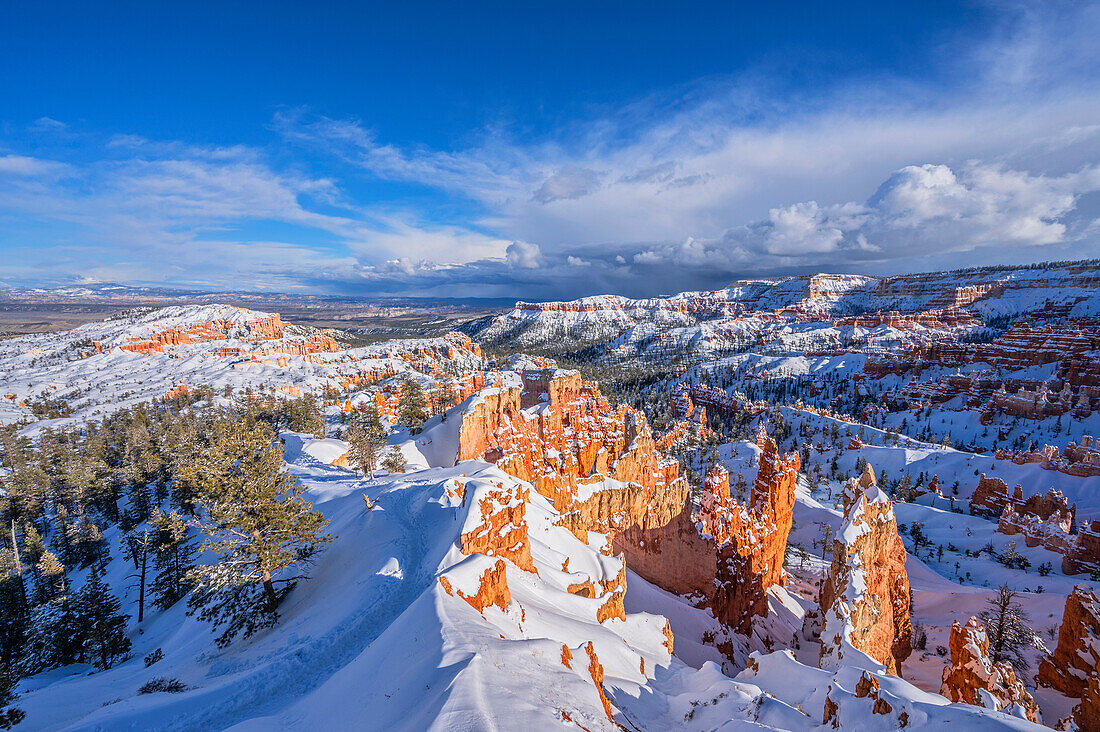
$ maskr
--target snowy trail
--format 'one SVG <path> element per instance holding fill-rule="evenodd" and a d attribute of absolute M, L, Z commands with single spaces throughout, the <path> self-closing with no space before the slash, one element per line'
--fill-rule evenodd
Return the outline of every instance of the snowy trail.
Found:
<path fill-rule="evenodd" d="M 169 702 L 162 695 L 147 713 L 143 710 L 154 697 L 145 697 L 91 712 L 71 729 L 223 729 L 257 717 L 275 715 L 321 685 L 360 655 L 406 611 L 430 584 L 446 548 L 425 546 L 425 535 L 436 535 L 423 517 L 431 491 L 425 487 L 441 482 L 448 476 L 432 476 L 413 481 L 402 481 L 378 497 L 375 510 L 367 514 L 354 483 L 346 496 L 329 500 L 320 506 L 333 521 L 331 531 L 339 537 L 326 554 L 313 577 L 302 582 L 285 600 L 281 611 L 286 621 L 275 631 L 270 631 L 251 641 L 253 647 L 212 654 L 219 657 L 210 673 L 218 673 L 193 691 Z M 453 511 L 438 506 L 439 520 L 453 521 Z M 390 557 L 373 567 L 362 563 L 364 557 Z M 316 638 L 308 634 L 321 620 L 327 629 Z M 269 642 L 290 641 L 276 648 L 264 648 Z M 393 575 L 392 560 L 396 560 L 398 576 Z M 209 633 L 204 625 L 195 632 Z M 334 604 L 337 612 L 325 611 Z M 227 658 L 235 659 L 227 669 Z"/>

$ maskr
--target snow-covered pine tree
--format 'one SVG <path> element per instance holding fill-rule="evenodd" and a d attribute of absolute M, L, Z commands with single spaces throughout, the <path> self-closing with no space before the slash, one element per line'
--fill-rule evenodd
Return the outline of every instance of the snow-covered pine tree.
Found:
<path fill-rule="evenodd" d="M 36 565 L 36 583 L 34 599 L 35 605 L 50 602 L 66 592 L 67 579 L 65 575 L 65 567 L 52 552 L 44 551 Z"/>
<path fill-rule="evenodd" d="M 125 636 L 125 628 L 128 615 L 121 614 L 121 604 L 102 580 L 101 572 L 98 566 L 93 568 L 89 577 L 77 595 L 75 601 L 77 618 L 86 648 L 93 664 L 102 669 L 108 669 L 116 662 L 126 656 L 131 647 L 131 641 Z"/>
<path fill-rule="evenodd" d="M 267 426 L 245 419 L 220 425 L 212 447 L 186 468 L 190 482 L 198 487 L 197 500 L 204 516 L 200 526 L 207 538 L 199 549 L 221 555 L 213 565 L 198 565 L 187 575 L 196 587 L 188 605 L 200 611 L 199 618 L 226 629 L 215 641 L 223 647 L 241 632 L 246 637 L 277 622 L 279 602 L 301 577 L 284 577 L 286 570 L 303 566 L 332 537 L 323 533 L 328 521 L 303 498 L 300 483 L 283 469 L 284 452 Z"/>

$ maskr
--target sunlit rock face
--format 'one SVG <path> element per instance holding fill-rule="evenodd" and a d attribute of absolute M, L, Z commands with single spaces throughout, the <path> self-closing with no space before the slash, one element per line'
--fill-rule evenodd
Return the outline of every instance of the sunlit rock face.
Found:
<path fill-rule="evenodd" d="M 944 669 L 940 693 L 951 701 L 965 703 L 997 710 L 1008 710 L 1020 713 L 1032 722 L 1039 722 L 1038 706 L 1016 675 L 1010 664 L 992 662 L 989 656 L 989 641 L 984 627 L 975 617 L 971 617 L 964 627 L 957 620 L 953 623 L 949 642 L 951 659 L 951 664 Z"/>
<path fill-rule="evenodd" d="M 791 527 L 799 456 L 780 454 L 774 440 L 762 433 L 757 442 L 761 449 L 758 473 L 747 505 L 731 502 L 727 477 L 716 472 L 707 479 L 699 522 L 692 520 L 689 485 L 678 476 L 678 464 L 660 456 L 644 414 L 627 407 L 612 408 L 593 382 L 583 381 L 577 373 L 552 369 L 502 373 L 495 384 L 479 393 L 466 408 L 460 430 L 458 459 L 480 459 L 493 462 L 510 474 L 532 483 L 562 514 L 560 523 L 586 542 L 589 531 L 608 535 L 607 553 L 623 553 L 630 568 L 649 581 L 669 591 L 694 597 L 700 604 L 709 604 L 718 618 L 741 633 L 749 633 L 753 616 L 767 615 L 766 589 L 786 581 L 783 560 Z"/>
<path fill-rule="evenodd" d="M 861 653 L 881 665 L 890 673 L 899 675 L 901 663 L 910 655 L 911 624 L 909 614 L 909 584 L 905 566 L 906 552 L 898 531 L 892 502 L 878 487 L 873 470 L 869 466 L 862 476 L 849 482 L 844 493 L 845 522 L 834 543 L 832 564 L 820 597 L 820 607 L 823 620 L 820 661 L 823 668 L 831 668 L 846 664 L 857 664 Z"/>
<path fill-rule="evenodd" d="M 781 455 L 774 440 L 762 433 L 757 438 L 760 449 L 758 470 L 748 503 L 744 505 L 733 502 L 729 494 L 728 475 L 723 469 L 712 470 L 705 478 L 698 531 L 714 543 L 717 558 L 712 607 L 719 620 L 746 635 L 750 630 L 753 616 L 767 616 L 767 588 L 786 582 L 783 561 L 792 524 L 795 489 L 800 462 L 797 454 Z"/>

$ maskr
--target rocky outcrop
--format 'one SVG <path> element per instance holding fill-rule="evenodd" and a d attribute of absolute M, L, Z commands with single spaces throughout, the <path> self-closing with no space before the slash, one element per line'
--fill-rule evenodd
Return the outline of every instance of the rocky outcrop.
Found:
<path fill-rule="evenodd" d="M 599 661 L 594 649 L 593 643 L 589 641 L 584 648 L 589 659 L 588 671 L 598 693 L 604 710 L 609 721 L 614 721 L 611 705 L 604 691 L 603 686 L 605 675 L 604 668 Z"/>
<path fill-rule="evenodd" d="M 971 497 L 969 508 L 971 514 L 992 517 L 1000 516 L 1008 505 L 1012 505 L 1018 508 L 1022 508 L 1024 504 L 1022 488 L 1019 484 L 1010 492 L 1007 485 L 1002 479 L 994 477 L 988 477 L 983 473 L 980 477 L 979 482 Z"/>
<path fill-rule="evenodd" d="M 1095 730 L 1100 729 L 1100 674 L 1093 674 L 1089 679 L 1080 704 L 1073 709 L 1073 719 L 1079 730 Z"/>
<path fill-rule="evenodd" d="M 492 605 L 502 610 L 506 610 L 511 601 L 510 591 L 507 583 L 506 566 L 503 560 L 498 560 L 495 564 L 484 572 L 480 579 L 478 588 L 475 594 L 467 595 L 461 590 L 456 591 L 459 596 L 479 612 Z"/>
<path fill-rule="evenodd" d="M 1092 573 L 1100 571 L 1100 520 L 1093 520 L 1087 525 L 1080 526 L 1075 540 L 1063 560 L 1062 565 L 1062 571 L 1066 574 Z"/>
<path fill-rule="evenodd" d="M 993 709 L 1020 713 L 1032 722 L 1039 722 L 1039 712 L 1037 704 L 1017 676 L 1009 663 L 992 663 L 989 656 L 989 641 L 984 628 L 977 618 L 971 617 L 964 627 L 956 620 L 952 626 L 949 644 L 951 663 L 944 669 L 940 693 L 953 702 L 960 702 Z"/>
<path fill-rule="evenodd" d="M 647 490 L 669 487 L 679 477 L 676 462 L 661 460 L 655 450 L 654 441 L 644 414 L 625 406 L 613 409 L 594 382 L 584 381 L 577 372 L 549 370 L 504 373 L 501 386 L 484 390 L 462 417 L 458 460 L 481 459 L 492 462 L 510 474 L 532 483 L 539 493 L 551 499 L 561 512 L 570 509 L 579 484 L 604 477 L 636 484 Z"/>
<path fill-rule="evenodd" d="M 506 487 L 501 484 L 497 490 L 485 491 L 479 503 L 481 523 L 471 530 L 461 534 L 459 544 L 463 554 L 479 554 L 506 558 L 525 571 L 537 573 L 533 563 L 528 536 L 528 527 L 525 516 L 527 503 L 530 497 L 528 490 L 515 485 Z"/>
<path fill-rule="evenodd" d="M 758 469 L 747 506 L 734 503 L 729 495 L 728 474 L 724 469 L 711 470 L 705 481 L 698 530 L 715 542 L 717 558 L 712 606 L 719 620 L 744 634 L 749 633 L 753 616 L 766 616 L 768 612 L 766 592 L 769 587 L 783 584 L 786 579 L 783 562 L 793 518 L 795 488 L 800 462 L 797 454 L 781 455 L 774 440 L 762 432 L 757 439 L 761 452 L 758 458 Z"/>
<path fill-rule="evenodd" d="M 1092 436 L 1084 435 L 1080 445 L 1074 442 L 1069 442 L 1064 451 L 1060 451 L 1057 446 L 1045 445 L 1041 450 L 1035 451 L 1030 450 L 1018 452 L 999 448 L 994 454 L 997 459 L 1011 460 L 1017 464 L 1038 463 L 1044 469 L 1053 470 L 1078 477 L 1091 477 L 1100 476 L 1100 451 L 1095 444 Z"/>
<path fill-rule="evenodd" d="M 1070 697 L 1082 698 L 1086 692 L 1089 679 L 1100 675 L 1100 598 L 1086 587 L 1078 586 L 1067 597 L 1056 648 L 1052 654 L 1040 662 L 1036 682 L 1043 686 L 1051 687 Z"/>
<path fill-rule="evenodd" d="M 583 381 L 575 372 L 538 369 L 501 374 L 497 384 L 480 392 L 467 407 L 460 430 L 459 459 L 483 459 L 534 485 L 562 514 L 558 522 L 585 542 L 590 531 L 608 535 L 608 553 L 622 553 L 631 569 L 659 587 L 710 605 L 718 618 L 741 633 L 748 633 L 754 616 L 767 615 L 766 589 L 784 582 L 783 559 L 790 530 L 799 462 L 798 455 L 780 455 L 774 440 L 761 434 L 759 467 L 748 504 L 740 505 L 730 501 L 728 476 L 716 471 L 708 477 L 699 524 L 692 520 L 689 487 L 678 475 L 678 465 L 659 456 L 644 415 L 624 406 L 613 410 L 592 382 Z M 617 618 L 619 602 L 609 598 L 600 614 Z"/>
<path fill-rule="evenodd" d="M 713 585 L 714 551 L 698 536 L 690 517 L 690 489 L 678 475 L 678 463 L 660 458 L 644 415 L 625 406 L 613 410 L 594 382 L 583 381 L 575 371 L 540 370 L 503 373 L 496 385 L 481 391 L 465 412 L 460 430 L 458 459 L 481 459 L 496 463 L 505 472 L 532 483 L 563 514 L 559 522 L 584 541 L 589 531 L 609 534 L 610 552 L 624 552 L 632 571 L 668 590 L 681 593 L 704 592 Z"/>
<path fill-rule="evenodd" d="M 998 532 L 1008 535 L 1022 534 L 1028 547 L 1041 546 L 1065 555 L 1070 549 L 1074 540 L 1070 533 L 1075 513 L 1075 506 L 1069 504 L 1065 496 L 1059 491 L 1052 488 L 1044 495 L 1037 494 L 1029 497 L 1018 509 L 1014 503 L 1008 503 L 1005 507 L 998 524 Z"/>
<path fill-rule="evenodd" d="M 844 491 L 845 523 L 834 542 L 832 565 L 819 599 L 822 621 L 820 657 L 822 668 L 834 667 L 855 661 L 854 654 L 862 653 L 882 665 L 889 673 L 900 674 L 900 666 L 910 653 L 909 584 L 905 567 L 906 551 L 898 533 L 892 502 L 878 487 L 873 471 L 869 465 L 859 480 L 851 480 Z"/>

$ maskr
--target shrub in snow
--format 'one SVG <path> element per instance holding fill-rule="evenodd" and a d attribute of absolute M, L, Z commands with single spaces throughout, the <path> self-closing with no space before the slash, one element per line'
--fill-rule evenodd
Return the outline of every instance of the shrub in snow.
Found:
<path fill-rule="evenodd" d="M 178 693 L 185 691 L 189 688 L 177 679 L 159 677 L 151 680 L 142 685 L 137 692 L 140 694 L 147 694 L 159 692 Z"/>

